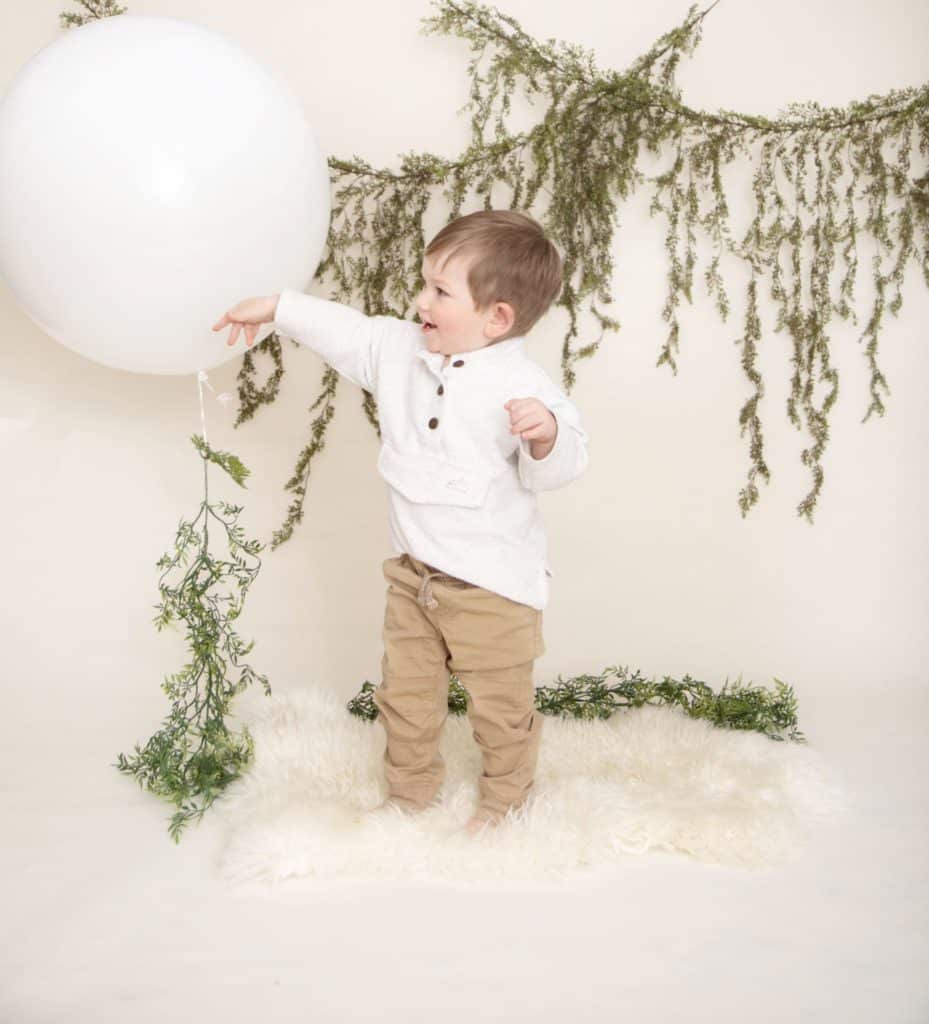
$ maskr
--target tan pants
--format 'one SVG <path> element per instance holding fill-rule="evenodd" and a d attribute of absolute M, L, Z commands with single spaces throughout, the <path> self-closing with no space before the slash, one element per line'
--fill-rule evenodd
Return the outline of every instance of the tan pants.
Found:
<path fill-rule="evenodd" d="M 432 803 L 445 777 L 445 764 L 439 753 L 440 734 L 448 713 L 449 674 L 456 674 L 469 695 L 467 710 L 474 739 L 481 750 L 483 770 L 479 780 L 479 803 L 474 814 L 480 819 L 498 821 L 508 809 L 520 807 L 531 796 L 544 717 L 535 710 L 534 659 L 544 653 L 542 611 L 443 573 L 405 553 L 383 561 L 383 574 L 388 583 L 383 634 L 382 681 L 372 695 L 387 736 L 384 764 L 389 796 L 401 807 L 417 812 Z"/>

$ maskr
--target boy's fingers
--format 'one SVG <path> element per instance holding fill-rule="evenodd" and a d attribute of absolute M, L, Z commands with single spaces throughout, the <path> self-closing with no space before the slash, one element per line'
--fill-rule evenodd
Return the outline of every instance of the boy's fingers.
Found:
<path fill-rule="evenodd" d="M 534 407 L 541 403 L 538 399 L 530 397 L 531 398 L 512 399 L 505 403 L 504 408 L 508 409 L 511 415 L 518 414 L 524 409 Z"/>
<path fill-rule="evenodd" d="M 511 419 L 520 414 L 523 400 L 517 399 L 512 399 L 503 405 Z"/>

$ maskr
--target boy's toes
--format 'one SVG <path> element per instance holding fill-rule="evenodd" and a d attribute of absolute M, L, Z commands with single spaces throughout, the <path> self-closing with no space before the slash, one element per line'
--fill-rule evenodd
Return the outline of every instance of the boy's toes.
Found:
<path fill-rule="evenodd" d="M 475 837 L 481 834 L 486 830 L 488 831 L 494 827 L 494 823 L 490 821 L 476 817 L 472 817 L 464 826 L 465 833 L 471 837 Z"/>

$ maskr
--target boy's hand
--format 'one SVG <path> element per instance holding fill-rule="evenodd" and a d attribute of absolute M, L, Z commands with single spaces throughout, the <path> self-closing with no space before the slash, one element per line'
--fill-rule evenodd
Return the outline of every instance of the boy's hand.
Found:
<path fill-rule="evenodd" d="M 272 296 L 256 297 L 243 300 L 227 311 L 219 321 L 211 327 L 213 331 L 220 330 L 228 324 L 233 324 L 227 341 L 228 346 L 234 344 L 243 326 L 245 330 L 247 347 L 251 346 L 261 324 L 273 322 L 280 295 L 276 294 Z"/>
<path fill-rule="evenodd" d="M 510 432 L 520 434 L 523 438 L 544 444 L 554 442 L 557 432 L 557 423 L 553 414 L 541 401 L 535 398 L 509 399 L 504 405 L 510 415 Z"/>

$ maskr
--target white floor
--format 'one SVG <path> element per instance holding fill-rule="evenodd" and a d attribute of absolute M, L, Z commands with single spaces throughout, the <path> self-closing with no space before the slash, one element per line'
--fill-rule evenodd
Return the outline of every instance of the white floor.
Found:
<path fill-rule="evenodd" d="M 132 1024 L 173 1019 L 212 1022 L 395 1022 L 523 1021 L 738 1022 L 929 1023 L 929 914 L 927 908 L 926 698 L 878 690 L 801 699 L 801 729 L 843 774 L 858 806 L 850 823 L 819 834 L 790 867 L 759 871 L 730 870 L 660 853 L 627 859 L 562 884 L 402 885 L 294 882 L 273 892 L 230 890 L 217 880 L 213 863 L 220 836 L 208 817 L 175 846 L 165 832 L 170 809 L 109 766 L 118 750 L 131 751 L 138 709 L 103 703 L 78 719 L 35 705 L 6 715 L 2 725 L 3 834 L 0 1017 L 1 1024 Z"/>

